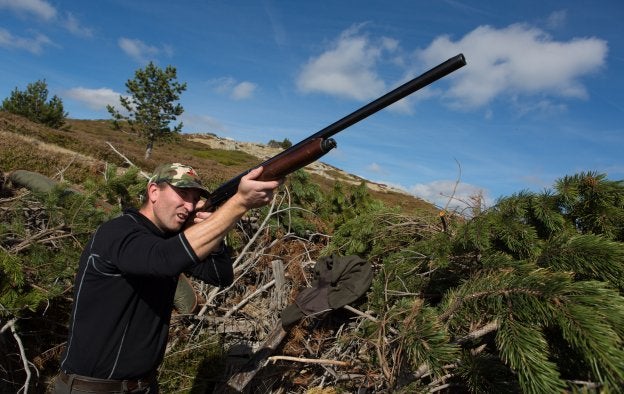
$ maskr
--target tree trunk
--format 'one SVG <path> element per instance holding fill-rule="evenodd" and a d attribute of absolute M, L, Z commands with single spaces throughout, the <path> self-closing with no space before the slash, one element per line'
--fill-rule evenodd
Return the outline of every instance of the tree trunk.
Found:
<path fill-rule="evenodd" d="M 150 158 L 152 152 L 153 146 L 153 140 L 150 139 L 148 142 L 145 153 L 145 157 L 144 157 L 146 160 Z"/>

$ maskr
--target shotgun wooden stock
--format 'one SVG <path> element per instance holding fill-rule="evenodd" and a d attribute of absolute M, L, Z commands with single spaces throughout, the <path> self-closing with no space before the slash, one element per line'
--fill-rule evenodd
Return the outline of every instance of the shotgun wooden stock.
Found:
<path fill-rule="evenodd" d="M 336 142 L 330 137 L 403 98 L 466 65 L 466 61 L 463 54 L 458 54 L 428 71 L 380 97 L 350 114 L 294 145 L 253 168 L 249 169 L 221 185 L 212 193 L 205 206 L 208 209 L 213 209 L 234 195 L 238 188 L 241 178 L 255 168 L 262 166 L 264 170 L 259 179 L 264 181 L 277 180 L 317 160 L 336 146 Z"/>

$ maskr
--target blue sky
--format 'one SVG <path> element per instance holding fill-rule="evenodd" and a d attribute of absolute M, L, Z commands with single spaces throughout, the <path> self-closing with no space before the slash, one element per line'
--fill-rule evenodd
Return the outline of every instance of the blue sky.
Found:
<path fill-rule="evenodd" d="M 488 202 L 523 190 L 540 191 L 551 187 L 556 179 L 583 171 L 606 173 L 613 180 L 624 179 L 624 121 L 624 48 L 623 37 L 624 1 L 405 1 L 210 1 L 110 0 L 88 1 L 0 0 L 0 98 L 8 97 L 13 89 L 25 89 L 28 83 L 45 78 L 51 94 L 60 96 L 71 118 L 108 119 L 106 104 L 119 104 L 119 96 L 126 94 L 124 83 L 151 60 L 163 68 L 170 64 L 178 69 L 178 80 L 189 85 L 182 97 L 184 132 L 211 132 L 223 137 L 262 143 L 287 138 L 294 143 L 336 121 L 402 83 L 462 52 L 469 64 L 441 80 L 334 136 L 339 147 L 321 160 L 363 178 L 399 187 L 444 207 L 452 193 L 461 201 L 480 192 Z"/>

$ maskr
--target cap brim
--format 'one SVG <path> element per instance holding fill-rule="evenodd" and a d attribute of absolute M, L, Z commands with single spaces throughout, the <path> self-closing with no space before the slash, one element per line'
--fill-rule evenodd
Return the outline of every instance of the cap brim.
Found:
<path fill-rule="evenodd" d="M 209 190 L 198 184 L 194 184 L 196 185 L 190 185 L 185 187 L 187 188 L 191 188 L 195 189 L 199 191 L 201 196 L 205 198 L 209 198 L 211 194 Z"/>
<path fill-rule="evenodd" d="M 198 188 L 199 191 L 201 196 L 207 199 L 210 198 L 211 194 L 208 190 L 202 187 L 203 188 Z"/>
<path fill-rule="evenodd" d="M 193 182 L 186 183 L 184 186 L 178 185 L 176 185 L 168 181 L 166 181 L 169 185 L 177 188 L 188 189 L 195 189 L 199 191 L 201 196 L 205 198 L 209 198 L 211 196 L 211 192 L 200 184 Z"/>

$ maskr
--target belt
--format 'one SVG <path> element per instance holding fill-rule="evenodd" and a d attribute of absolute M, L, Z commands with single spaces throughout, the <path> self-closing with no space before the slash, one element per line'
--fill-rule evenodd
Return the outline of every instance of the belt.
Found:
<path fill-rule="evenodd" d="M 147 378 L 128 380 L 115 380 L 97 379 L 73 375 L 73 381 L 70 388 L 87 391 L 102 392 L 118 391 L 122 392 L 126 391 L 131 392 L 138 389 L 148 389 L 155 379 L 153 377 Z M 59 375 L 59 379 L 65 384 L 70 385 L 71 377 L 62 370 Z"/>

